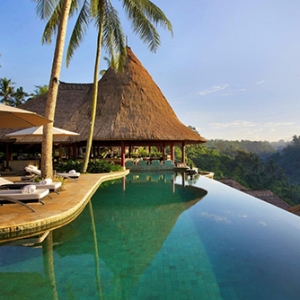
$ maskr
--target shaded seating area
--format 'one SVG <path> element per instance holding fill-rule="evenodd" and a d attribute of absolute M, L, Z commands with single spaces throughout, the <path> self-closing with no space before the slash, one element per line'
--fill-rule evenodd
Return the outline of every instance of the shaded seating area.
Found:
<path fill-rule="evenodd" d="M 180 121 L 160 89 L 147 71 L 129 47 L 127 47 L 127 56 L 123 72 L 116 73 L 113 69 L 109 68 L 99 82 L 99 89 L 102 93 L 98 93 L 95 128 L 93 138 L 91 158 L 105 157 L 107 156 L 100 150 L 104 148 L 112 149 L 108 152 L 107 158 L 125 168 L 126 156 L 131 157 L 137 147 L 159 148 L 161 164 L 157 166 L 151 164 L 152 156 L 150 160 L 151 168 L 166 168 L 165 160 L 167 148 L 171 161 L 175 160 L 174 147 L 180 147 L 183 163 L 185 159 L 185 146 L 191 144 L 199 144 L 207 142 L 203 137 Z M 85 156 L 90 120 L 91 102 L 93 83 L 67 83 L 60 81 L 55 114 L 55 126 L 81 134 L 76 136 L 53 137 L 53 147 L 60 150 L 58 156 L 55 152 L 53 156 L 59 160 L 64 158 L 81 159 Z M 6 147 L 9 148 L 4 167 L 8 167 L 11 160 L 10 154 L 16 153 L 17 147 L 24 152 L 33 149 L 33 145 L 41 145 L 41 137 L 17 137 L 11 140 L 5 135 L 15 131 L 13 129 L 5 131 L 0 130 L 0 144 L 3 148 L 2 152 L 6 153 Z M 22 104 L 20 107 L 43 114 L 46 106 L 47 93 Z M 136 164 L 126 163 L 131 168 L 136 168 Z M 137 166 L 145 167 L 144 163 L 140 162 Z M 114 152 L 114 148 L 118 148 L 118 155 Z M 12 166 L 13 172 L 16 167 Z"/>

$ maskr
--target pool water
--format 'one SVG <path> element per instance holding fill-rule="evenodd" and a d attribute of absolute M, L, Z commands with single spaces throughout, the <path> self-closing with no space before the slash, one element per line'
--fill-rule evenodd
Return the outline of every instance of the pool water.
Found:
<path fill-rule="evenodd" d="M 283 210 L 231 188 L 214 180 L 199 176 L 193 178 L 171 174 L 147 174 L 129 174 L 127 178 L 102 184 L 82 213 L 72 223 L 52 231 L 42 244 L 27 244 L 22 240 L 23 246 L 4 245 L 0 247 L 0 281 L 1 299 L 184 299 L 299 299 L 300 291 L 299 279 L 300 273 L 299 251 L 300 247 L 300 218 Z"/>

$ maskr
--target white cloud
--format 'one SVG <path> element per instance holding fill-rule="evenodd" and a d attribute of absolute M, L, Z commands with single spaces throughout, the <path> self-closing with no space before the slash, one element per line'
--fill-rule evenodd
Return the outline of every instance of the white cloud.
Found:
<path fill-rule="evenodd" d="M 264 82 L 264 80 L 261 80 L 255 83 L 258 85 L 262 85 Z"/>
<path fill-rule="evenodd" d="M 215 85 L 210 88 L 202 90 L 196 93 L 198 95 L 203 96 L 207 96 L 205 95 L 221 91 L 225 89 L 230 85 L 228 84 L 225 84 L 221 85 Z"/>
<path fill-rule="evenodd" d="M 228 128 L 240 128 L 242 127 L 247 128 L 256 126 L 256 124 L 252 122 L 240 120 L 237 120 L 235 121 L 230 122 L 226 123 L 224 122 L 222 123 L 219 122 L 213 123 L 208 124 L 215 129 Z"/>
<path fill-rule="evenodd" d="M 230 122 L 224 123 L 226 122 L 220 123 L 210 123 L 209 125 L 215 129 L 228 128 L 233 128 L 231 129 L 238 128 L 243 128 L 247 129 L 251 128 L 256 127 L 260 128 L 262 130 L 266 129 L 269 131 L 275 131 L 276 129 L 277 128 L 286 126 L 290 126 L 294 124 L 294 122 L 254 122 L 242 120 L 237 120 L 235 121 Z"/>

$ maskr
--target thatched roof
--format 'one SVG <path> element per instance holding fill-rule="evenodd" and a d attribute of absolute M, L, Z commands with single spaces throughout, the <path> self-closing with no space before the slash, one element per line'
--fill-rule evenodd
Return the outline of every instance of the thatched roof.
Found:
<path fill-rule="evenodd" d="M 286 210 L 289 210 L 291 206 L 287 203 L 275 195 L 272 191 L 268 190 L 249 190 L 234 180 L 233 179 L 229 179 L 225 178 L 227 179 L 223 179 L 217 180 L 229 186 L 238 190 L 246 193 L 252 196 L 265 201 L 276 206 Z"/>
<path fill-rule="evenodd" d="M 246 188 L 236 181 L 232 179 L 228 178 L 224 178 L 217 180 L 231 187 L 241 191 L 247 191 L 247 188 Z"/>
<path fill-rule="evenodd" d="M 133 53 L 130 48 L 127 48 L 127 60 L 124 72 L 118 74 L 109 68 L 99 82 L 99 88 L 96 118 L 96 123 L 94 131 L 94 140 L 104 141 L 170 141 L 192 143 L 202 143 L 206 140 L 184 125 L 179 120 L 161 91 L 152 78 Z M 72 138 L 72 141 L 84 141 L 87 139 L 90 121 L 90 116 L 92 96 L 92 84 L 73 84 L 61 82 L 59 87 L 54 126 L 80 133 L 80 136 Z M 44 115 L 46 96 L 44 95 L 30 101 L 23 105 L 22 108 L 34 111 Z"/>

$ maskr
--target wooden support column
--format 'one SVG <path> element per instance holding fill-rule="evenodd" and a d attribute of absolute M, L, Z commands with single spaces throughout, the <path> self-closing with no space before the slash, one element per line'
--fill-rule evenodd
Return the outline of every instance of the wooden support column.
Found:
<path fill-rule="evenodd" d="M 121 165 L 123 168 L 124 170 L 125 168 L 125 145 L 123 139 L 121 142 Z"/>
<path fill-rule="evenodd" d="M 182 161 L 184 164 L 185 160 L 185 143 L 183 140 L 182 145 Z"/>
<path fill-rule="evenodd" d="M 171 154 L 170 152 L 171 158 L 171 159 L 174 163 L 175 158 L 174 151 L 174 145 L 172 142 L 170 146 L 170 150 Z"/>
<path fill-rule="evenodd" d="M 73 143 L 73 158 L 76 159 L 77 159 L 77 143 Z"/>

